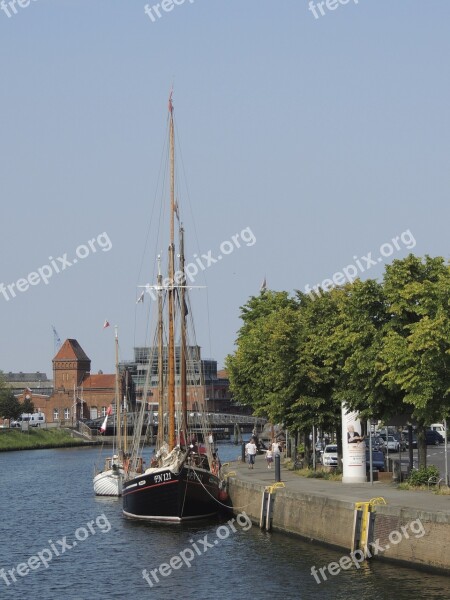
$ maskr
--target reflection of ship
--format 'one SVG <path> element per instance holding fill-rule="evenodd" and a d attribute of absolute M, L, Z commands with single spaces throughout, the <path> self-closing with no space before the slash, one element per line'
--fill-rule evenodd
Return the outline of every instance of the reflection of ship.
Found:
<path fill-rule="evenodd" d="M 123 462 L 126 449 L 126 426 L 125 429 L 125 448 L 122 447 L 122 438 L 121 405 L 119 389 L 118 344 L 118 334 L 116 327 L 115 336 L 116 366 L 115 385 L 115 430 L 113 451 L 112 456 L 106 458 L 103 470 L 96 473 L 93 480 L 94 490 L 95 494 L 101 496 L 120 496 L 122 492 L 122 485 L 124 474 Z M 108 409 L 101 431 L 106 431 L 110 409 Z M 126 415 L 126 410 L 123 414 Z"/>
<path fill-rule="evenodd" d="M 184 249 L 184 229 L 180 227 L 178 270 L 175 274 L 174 216 L 179 214 L 179 207 L 175 200 L 175 164 L 173 108 L 171 95 L 169 102 L 170 203 L 170 239 L 168 262 L 168 277 L 164 283 L 160 267 L 157 283 L 153 288 L 158 294 L 158 320 L 156 329 L 158 360 L 157 376 L 159 405 L 157 450 L 148 469 L 136 477 L 137 465 L 140 456 L 139 439 L 145 413 L 145 402 L 142 402 L 141 416 L 136 423 L 131 455 L 123 486 L 123 514 L 128 517 L 145 520 L 180 521 L 207 516 L 217 513 L 221 479 L 219 458 L 214 455 L 212 445 L 207 442 L 203 447 L 188 430 L 187 407 L 187 379 L 195 380 L 194 374 L 201 372 L 199 353 L 195 351 L 199 346 L 190 346 L 187 341 L 186 317 L 190 313 L 185 274 Z M 178 328 L 177 343 L 180 349 L 179 373 L 176 373 L 175 328 Z M 208 428 L 205 412 L 201 411 L 202 435 L 206 441 Z M 147 398 L 151 368 L 148 368 L 143 398 Z M 175 375 L 179 375 L 179 386 L 175 385 Z M 176 393 L 179 399 L 177 412 L 175 399 Z M 167 411 L 163 406 L 167 398 Z M 167 347 L 164 342 L 167 333 Z M 150 357 L 150 366 L 154 357 Z M 203 396 L 199 392 L 197 399 Z M 188 372 L 188 365 L 192 372 Z"/>

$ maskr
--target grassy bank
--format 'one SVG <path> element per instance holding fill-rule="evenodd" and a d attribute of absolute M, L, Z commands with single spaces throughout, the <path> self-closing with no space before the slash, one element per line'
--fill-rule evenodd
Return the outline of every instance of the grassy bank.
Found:
<path fill-rule="evenodd" d="M 52 429 L 46 430 L 44 429 L 34 428 L 26 432 L 15 430 L 0 430 L 0 451 L 26 450 L 33 449 L 42 449 L 63 447 L 82 446 L 87 444 L 82 440 L 72 438 L 69 432 L 59 429 Z"/>

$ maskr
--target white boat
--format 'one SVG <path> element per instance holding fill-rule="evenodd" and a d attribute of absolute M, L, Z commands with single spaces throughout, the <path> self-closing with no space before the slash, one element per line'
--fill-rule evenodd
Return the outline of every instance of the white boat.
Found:
<path fill-rule="evenodd" d="M 105 462 L 104 470 L 97 474 L 93 479 L 94 491 L 97 496 L 121 496 L 122 492 L 122 485 L 124 474 L 124 470 L 122 465 L 119 461 L 118 455 L 114 455 L 112 458 L 108 457 Z"/>
<path fill-rule="evenodd" d="M 115 378 L 115 402 L 116 406 L 115 415 L 115 434 L 113 450 L 113 455 L 106 458 L 102 471 L 97 470 L 93 480 L 94 491 L 97 496 L 113 496 L 118 497 L 122 495 L 122 484 L 124 477 L 124 450 L 122 447 L 122 438 L 121 405 L 119 387 L 118 345 L 118 333 L 116 326 L 115 335 L 116 373 Z M 101 430 L 106 430 L 109 412 L 107 413 L 103 424 Z M 126 437 L 126 425 L 125 423 L 124 434 Z M 126 415 L 126 410 L 123 414 Z"/>

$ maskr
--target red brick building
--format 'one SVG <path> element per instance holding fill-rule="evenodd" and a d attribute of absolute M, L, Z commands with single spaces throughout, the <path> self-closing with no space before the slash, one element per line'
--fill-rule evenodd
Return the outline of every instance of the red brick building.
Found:
<path fill-rule="evenodd" d="M 105 415 L 108 407 L 115 404 L 115 374 L 90 374 L 91 361 L 79 344 L 76 339 L 67 339 L 53 359 L 53 375 L 54 389 L 51 395 L 36 394 L 30 390 L 26 390 L 19 396 L 19 400 L 23 400 L 27 394 L 34 403 L 35 409 L 44 412 L 47 422 L 57 422 L 70 424 L 81 418 L 94 419 Z M 124 373 L 119 384 L 119 393 L 124 397 L 126 373 Z"/>

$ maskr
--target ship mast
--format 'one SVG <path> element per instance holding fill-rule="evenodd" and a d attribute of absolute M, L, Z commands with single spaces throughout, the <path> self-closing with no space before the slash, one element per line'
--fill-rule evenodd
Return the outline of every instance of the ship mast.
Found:
<path fill-rule="evenodd" d="M 187 437 L 187 427 L 188 423 L 187 414 L 187 374 L 186 369 L 187 353 L 186 330 L 186 314 L 187 314 L 185 298 L 186 288 L 186 280 L 184 272 L 185 265 L 184 248 L 184 230 L 181 225 L 180 232 L 180 251 L 179 268 L 183 276 L 180 283 L 180 311 L 181 329 L 180 352 L 180 382 L 181 404 L 181 429 L 184 433 L 186 447 L 188 442 Z"/>
<path fill-rule="evenodd" d="M 121 402 L 119 390 L 119 363 L 118 340 L 118 328 L 119 327 L 115 326 L 115 384 L 116 406 L 116 420 L 117 442 L 117 452 L 120 457 L 122 443 L 121 436 Z"/>
<path fill-rule="evenodd" d="M 163 280 L 161 269 L 161 259 L 158 255 L 158 275 L 157 279 L 158 299 L 158 396 L 159 400 L 158 409 L 158 447 L 160 448 L 164 442 L 164 384 L 163 361 L 163 352 L 164 348 L 163 341 L 163 290 L 162 286 Z"/>
<path fill-rule="evenodd" d="M 170 235 L 169 258 L 169 269 L 168 276 L 169 280 L 168 297 L 168 357 L 168 404 L 169 426 L 169 452 L 173 449 L 176 443 L 175 422 L 175 355 L 174 332 L 174 225 L 175 203 L 175 182 L 174 169 L 175 169 L 174 134 L 172 92 L 169 99 L 170 127 Z"/>

